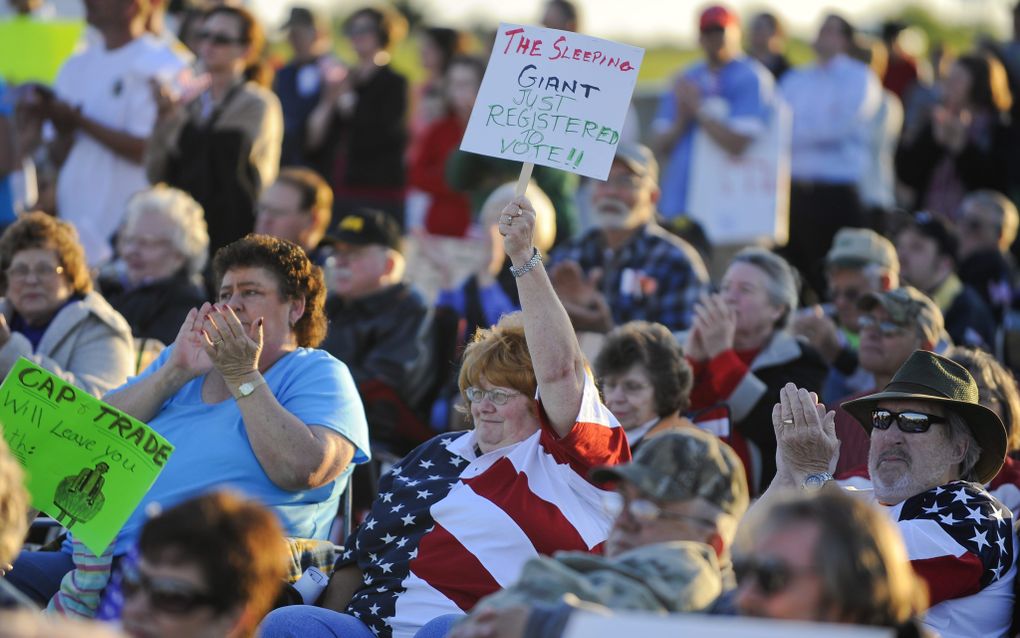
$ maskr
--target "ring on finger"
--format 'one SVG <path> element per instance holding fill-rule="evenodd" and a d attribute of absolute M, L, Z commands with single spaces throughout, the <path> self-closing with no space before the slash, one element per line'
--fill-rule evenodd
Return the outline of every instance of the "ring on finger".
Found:
<path fill-rule="evenodd" d="M 214 347 L 215 347 L 222 343 L 223 341 L 223 339 L 221 338 L 219 339 L 214 340 L 211 342 Z"/>
<path fill-rule="evenodd" d="M 787 418 L 782 420 L 783 425 L 790 425 L 794 424 L 795 420 L 791 418 Z"/>

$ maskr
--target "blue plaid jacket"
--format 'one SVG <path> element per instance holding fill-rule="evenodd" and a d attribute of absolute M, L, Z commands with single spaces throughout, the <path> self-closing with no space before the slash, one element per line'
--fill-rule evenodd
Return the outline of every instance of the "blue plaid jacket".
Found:
<path fill-rule="evenodd" d="M 549 257 L 548 267 L 564 261 L 576 261 L 586 274 L 595 268 L 603 268 L 601 289 L 611 309 L 614 324 L 618 325 L 635 319 L 661 323 L 673 331 L 687 330 L 693 322 L 694 306 L 702 293 L 708 290 L 709 278 L 704 264 L 698 253 L 690 244 L 654 223 L 648 223 L 626 244 L 615 251 L 607 248 L 602 230 L 594 228 L 583 235 L 556 248 Z"/>

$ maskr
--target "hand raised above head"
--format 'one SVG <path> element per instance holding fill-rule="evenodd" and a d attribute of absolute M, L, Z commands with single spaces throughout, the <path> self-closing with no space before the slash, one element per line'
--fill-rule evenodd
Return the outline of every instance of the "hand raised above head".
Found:
<path fill-rule="evenodd" d="M 788 382 L 780 391 L 780 401 L 773 408 L 772 418 L 777 440 L 777 467 L 783 467 L 798 485 L 802 483 L 803 478 L 811 474 L 833 471 L 838 458 L 839 441 L 835 433 L 834 418 L 835 412 L 826 410 L 824 405 L 819 403 L 817 395 Z"/>
<path fill-rule="evenodd" d="M 532 204 L 525 196 L 516 196 L 505 206 L 498 218 L 499 232 L 504 238 L 504 250 L 516 266 L 520 267 L 532 258 L 534 249 L 534 232 L 536 213 Z"/>

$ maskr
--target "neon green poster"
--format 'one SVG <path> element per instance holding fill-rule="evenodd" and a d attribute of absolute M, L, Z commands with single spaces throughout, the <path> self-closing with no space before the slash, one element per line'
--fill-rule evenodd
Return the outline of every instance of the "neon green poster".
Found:
<path fill-rule="evenodd" d="M 162 470 L 174 448 L 169 442 L 148 426 L 93 397 L 26 359 L 21 357 L 0 387 L 0 422 L 6 442 L 27 472 L 27 485 L 34 507 L 48 514 L 70 530 L 97 556 L 110 544 Z"/>
<path fill-rule="evenodd" d="M 0 21 L 0 74 L 8 83 L 17 84 L 31 81 L 52 84 L 60 67 L 72 53 L 80 40 L 85 27 L 84 22 L 63 20 L 42 20 L 15 16 Z"/>

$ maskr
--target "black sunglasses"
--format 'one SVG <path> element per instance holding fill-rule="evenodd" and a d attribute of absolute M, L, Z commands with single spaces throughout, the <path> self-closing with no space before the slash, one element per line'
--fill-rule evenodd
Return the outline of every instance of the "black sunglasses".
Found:
<path fill-rule="evenodd" d="M 885 430 L 890 428 L 894 420 L 903 433 L 922 433 L 928 431 L 932 424 L 939 423 L 945 423 L 946 419 L 938 416 L 915 411 L 896 412 L 885 409 L 874 409 L 872 413 L 872 425 L 874 429 Z"/>
<path fill-rule="evenodd" d="M 216 607 L 218 603 L 217 599 L 205 592 L 199 591 L 179 581 L 149 577 L 136 569 L 126 569 L 122 575 L 121 588 L 125 599 L 132 598 L 144 590 L 153 609 L 169 614 L 186 614 L 198 607 Z"/>
<path fill-rule="evenodd" d="M 753 583 L 761 593 L 767 596 L 775 595 L 790 585 L 797 575 L 814 571 L 812 568 L 794 568 L 787 563 L 775 557 L 753 558 L 748 558 L 733 560 L 733 569 L 739 584 Z"/>
<path fill-rule="evenodd" d="M 240 44 L 244 41 L 239 38 L 234 38 L 222 33 L 219 33 L 207 31 L 203 31 L 198 34 L 198 39 L 201 41 L 208 41 L 215 45 L 221 46 L 235 44 Z"/>

